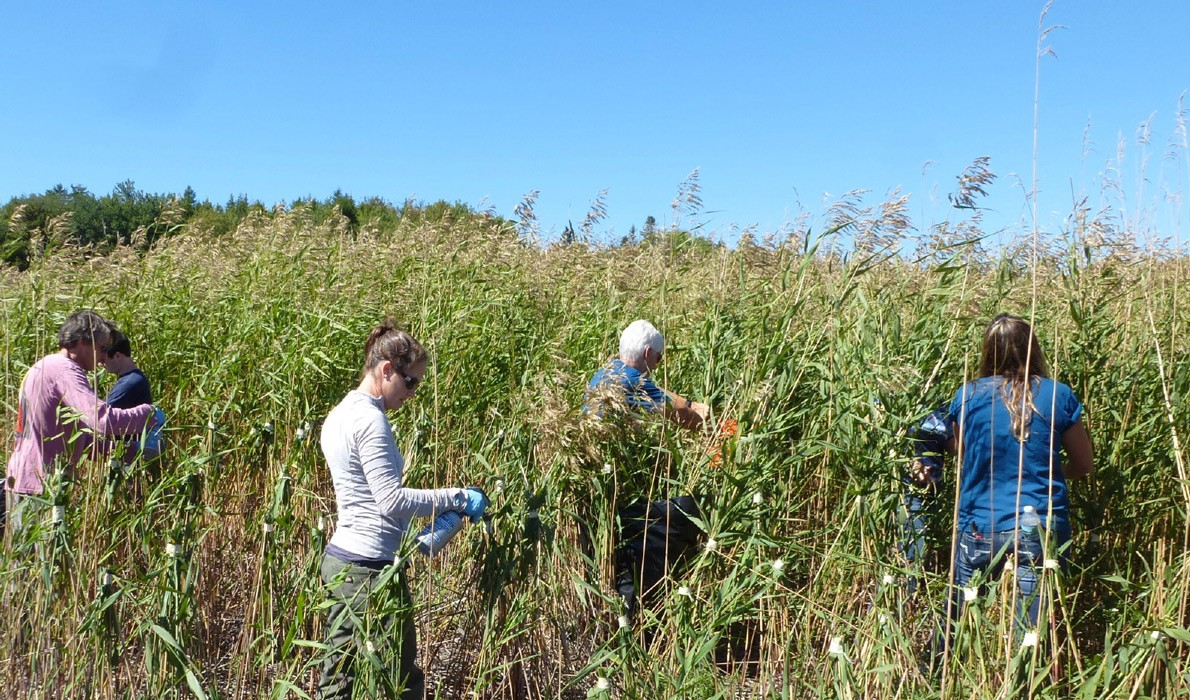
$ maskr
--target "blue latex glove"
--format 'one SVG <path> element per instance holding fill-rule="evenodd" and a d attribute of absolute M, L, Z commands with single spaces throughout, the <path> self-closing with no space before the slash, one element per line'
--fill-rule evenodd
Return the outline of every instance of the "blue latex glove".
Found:
<path fill-rule="evenodd" d="M 466 499 L 466 502 L 462 509 L 462 513 L 470 519 L 472 523 L 477 523 L 483 516 L 489 503 L 486 494 L 481 490 L 473 487 L 464 489 L 463 494 Z"/>
<path fill-rule="evenodd" d="M 145 439 L 142 449 L 146 452 L 157 454 L 161 451 L 162 431 L 165 426 L 167 421 L 166 416 L 161 408 L 155 406 L 153 417 L 150 423 L 150 427 Z"/>

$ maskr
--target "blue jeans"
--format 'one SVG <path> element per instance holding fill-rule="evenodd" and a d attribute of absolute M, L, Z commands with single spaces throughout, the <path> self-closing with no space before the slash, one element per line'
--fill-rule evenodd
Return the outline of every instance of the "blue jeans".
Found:
<path fill-rule="evenodd" d="M 925 538 L 927 526 L 926 517 L 926 498 L 916 493 L 909 493 L 904 496 L 905 518 L 903 537 L 899 548 L 908 564 L 921 564 L 925 554 Z"/>
<path fill-rule="evenodd" d="M 1009 530 L 990 532 L 960 532 L 955 542 L 954 563 L 955 568 L 954 585 L 951 592 L 951 619 L 959 620 L 964 602 L 963 588 L 968 587 L 979 571 L 984 573 L 983 581 L 1001 574 L 1007 557 L 1015 554 L 1016 578 L 1018 589 L 1016 620 L 1018 628 L 1037 626 L 1040 604 L 1038 585 L 1047 558 L 1057 560 L 1064 570 L 1066 563 L 1066 546 L 1070 539 L 1069 527 L 1047 530 L 1039 528 L 1031 533 Z M 986 585 L 980 584 L 979 596 L 986 593 Z M 1042 541 L 1048 534 L 1048 542 Z"/>
<path fill-rule="evenodd" d="M 951 515 L 953 508 L 952 502 L 934 486 L 923 488 L 907 485 L 903 498 L 903 510 L 901 514 L 901 534 L 898 544 L 898 551 L 907 574 L 903 589 L 908 596 L 914 596 L 919 589 L 924 590 L 924 576 L 927 571 L 936 572 L 949 561 L 944 555 L 945 546 L 942 542 L 951 540 Z"/>

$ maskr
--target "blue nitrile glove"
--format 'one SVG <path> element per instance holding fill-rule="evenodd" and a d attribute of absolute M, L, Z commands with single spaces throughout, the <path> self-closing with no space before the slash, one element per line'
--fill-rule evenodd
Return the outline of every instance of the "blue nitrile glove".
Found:
<path fill-rule="evenodd" d="M 162 431 L 166 424 L 167 420 L 164 412 L 160 407 L 155 407 L 150 429 L 147 434 L 142 449 L 146 452 L 155 453 L 159 453 L 161 448 Z"/>
<path fill-rule="evenodd" d="M 462 509 L 462 513 L 470 519 L 472 523 L 477 523 L 481 519 L 485 512 L 488 505 L 488 499 L 482 490 L 472 487 L 464 489 L 463 494 L 466 499 L 466 502 Z"/>

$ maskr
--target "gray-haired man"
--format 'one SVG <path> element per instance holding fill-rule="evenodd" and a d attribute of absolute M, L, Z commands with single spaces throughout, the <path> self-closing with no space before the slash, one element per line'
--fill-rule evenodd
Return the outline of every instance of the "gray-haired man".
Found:
<path fill-rule="evenodd" d="M 648 498 L 652 489 L 627 478 L 621 482 L 629 487 L 622 495 L 629 505 L 619 510 L 616 547 L 616 588 L 631 616 L 673 566 L 698 544 L 702 534 L 691 518 L 699 517 L 699 506 L 693 496 L 681 496 L 649 502 Z M 661 361 L 665 346 L 663 335 L 648 321 L 637 319 L 621 332 L 619 355 L 595 373 L 587 388 L 584 412 L 602 414 L 602 407 L 596 405 L 600 400 L 618 402 L 636 411 L 662 414 L 682 426 L 693 429 L 700 428 L 709 416 L 709 407 L 655 385 L 649 375 Z M 631 462 L 649 461 L 647 455 L 654 452 L 642 444 L 622 461 Z M 616 464 L 622 472 L 630 465 Z"/>

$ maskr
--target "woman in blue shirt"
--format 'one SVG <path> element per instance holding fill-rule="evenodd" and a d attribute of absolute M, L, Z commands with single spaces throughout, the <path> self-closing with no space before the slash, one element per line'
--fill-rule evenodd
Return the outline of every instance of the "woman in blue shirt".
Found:
<path fill-rule="evenodd" d="M 1014 556 L 1019 590 L 1017 623 L 1036 628 L 1039 610 L 1038 581 L 1046 559 L 1063 560 L 1062 552 L 1071 538 L 1066 480 L 1084 477 L 1092 472 L 1092 446 L 1082 420 L 1083 407 L 1068 385 L 1049 379 L 1045 357 L 1032 327 L 1020 317 L 1002 314 L 993 319 L 985 331 L 978 379 L 959 388 L 949 408 L 950 418 L 956 428 L 951 443 L 958 455 L 959 503 L 954 559 L 954 593 L 968 586 L 979 571 L 994 577 L 1003 567 L 1006 553 Z M 965 595 L 952 595 L 951 616 L 958 620 Z"/>

